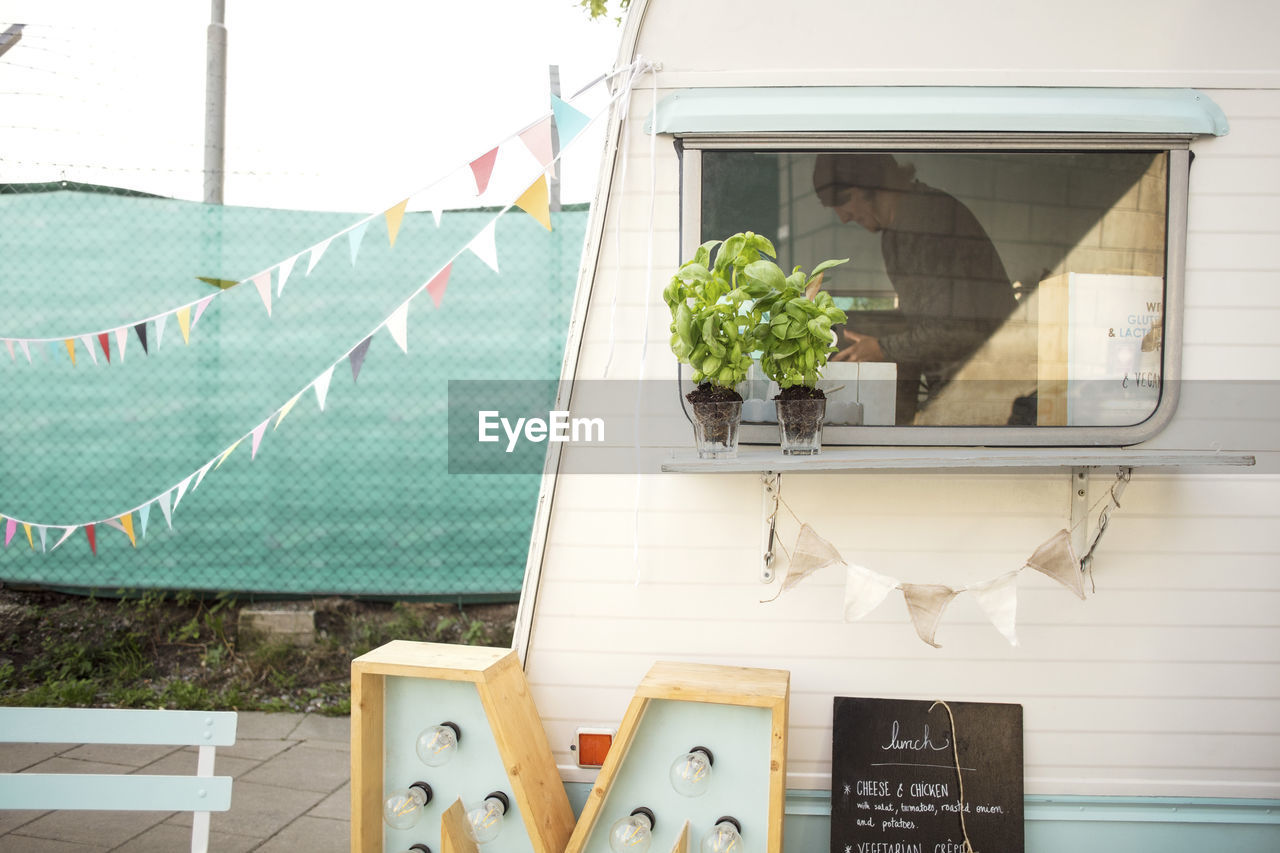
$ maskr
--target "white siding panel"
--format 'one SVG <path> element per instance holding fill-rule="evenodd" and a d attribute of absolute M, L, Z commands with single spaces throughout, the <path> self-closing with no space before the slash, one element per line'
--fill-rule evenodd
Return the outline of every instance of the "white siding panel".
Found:
<path fill-rule="evenodd" d="M 758 582 L 764 501 L 756 474 L 562 477 L 554 494 L 526 667 L 556 758 L 570 779 L 595 775 L 572 770 L 571 736 L 578 725 L 617 726 L 635 686 L 656 659 L 685 660 L 787 669 L 791 675 L 790 784 L 818 788 L 828 786 L 833 695 L 1016 702 L 1024 706 L 1027 792 L 1280 798 L 1280 476 L 1138 471 L 1099 548 L 1085 602 L 1034 570 L 1018 576 L 1018 647 L 998 635 L 970 595 L 948 606 L 932 649 L 917 639 L 898 591 L 857 624 L 842 621 L 845 572 L 839 565 L 823 569 L 774 602 L 761 603 L 778 588 Z M 1190 0 L 1121 4 L 1091 0 L 1070 9 L 1023 3 L 931 2 L 926 32 L 913 5 L 822 4 L 824 26 L 806 32 L 806 50 L 780 50 L 746 60 L 703 39 L 717 5 L 651 0 L 648 21 L 678 19 L 681 25 L 643 34 L 639 50 L 665 64 L 659 79 L 689 81 L 701 73 L 753 76 L 763 83 L 834 82 L 829 56 L 849 56 L 847 34 L 870 26 L 918 35 L 904 52 L 899 39 L 872 40 L 839 73 L 878 83 L 968 82 L 984 70 L 1016 84 L 1025 68 L 1038 84 L 1128 85 L 1145 73 L 1158 85 L 1280 73 L 1272 41 L 1280 5 L 1227 3 L 1215 19 L 1248 25 L 1191 26 L 1202 7 Z M 1019 567 L 1038 545 L 1069 522 L 1069 475 L 1026 472 L 785 474 L 782 493 L 790 506 L 848 560 L 901 580 L 965 585 Z M 1194 143 L 1188 235 L 1184 363 L 1188 377 L 1280 380 L 1280 91 L 1208 90 L 1229 117 L 1231 135 Z M 658 296 L 679 256 L 677 162 L 668 137 L 651 142 L 641 131 L 652 94 L 636 92 L 627 129 L 625 188 L 610 195 L 577 375 L 599 377 L 612 348 L 611 376 L 637 375 L 646 301 L 650 307 L 645 375 L 669 379 L 675 362 L 666 348 L 668 315 Z M 1247 385 L 1228 395 L 1200 382 L 1184 389 L 1184 402 L 1159 446 L 1259 450 L 1264 470 L 1280 471 L 1280 433 L 1275 416 Z M 1101 470 L 1089 482 L 1093 515 L 1112 478 Z M 790 549 L 798 525 L 785 509 L 779 515 L 780 543 Z M 965 37 L 982 8 L 981 43 L 1008 49 L 982 51 Z M 1059 34 L 1051 43 L 1021 37 L 1029 26 Z M 752 27 L 751 0 L 727 26 Z M 655 432 L 657 442 L 685 431 Z M 659 192 L 650 206 L 651 175 Z"/>

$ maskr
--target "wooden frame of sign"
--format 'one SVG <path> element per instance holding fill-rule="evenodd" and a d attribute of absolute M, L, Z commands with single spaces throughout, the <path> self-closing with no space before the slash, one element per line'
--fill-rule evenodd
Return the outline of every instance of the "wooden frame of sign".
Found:
<path fill-rule="evenodd" d="M 767 853 L 782 852 L 790 673 L 786 671 L 689 663 L 657 662 L 638 687 L 628 707 L 609 752 L 588 796 L 565 853 L 583 853 L 601 816 L 609 793 L 618 779 L 646 712 L 656 700 L 766 709 L 770 717 L 767 766 L 759 766 L 759 772 L 767 774 Z M 698 842 L 689 837 L 689 823 L 677 816 L 658 818 L 680 826 L 672 852 L 682 853 Z M 654 784 L 668 785 L 665 775 Z"/>
<path fill-rule="evenodd" d="M 351 661 L 351 853 L 373 853 L 384 850 L 382 817 L 387 677 L 474 683 L 488 724 L 488 733 L 469 730 L 466 737 L 491 737 L 505 770 L 510 790 L 536 853 L 562 853 L 575 823 L 572 810 L 516 653 L 508 649 L 401 641 L 394 641 Z M 476 845 L 458 831 L 462 805 L 455 801 L 442 822 L 442 847 L 455 850 L 474 850 Z"/>

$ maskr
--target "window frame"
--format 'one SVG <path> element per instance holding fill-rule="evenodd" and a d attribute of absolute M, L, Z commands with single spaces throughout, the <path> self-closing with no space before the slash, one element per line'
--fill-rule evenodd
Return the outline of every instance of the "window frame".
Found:
<path fill-rule="evenodd" d="M 708 150 L 804 151 L 843 150 L 1081 152 L 1116 150 L 1165 152 L 1169 155 L 1166 213 L 1164 304 L 1161 383 L 1156 408 L 1144 421 L 1126 426 L 824 426 L 823 443 L 829 446 L 896 446 L 1121 447 L 1147 442 L 1169 425 L 1177 408 L 1181 371 L 1186 235 L 1192 136 L 1184 134 L 911 132 L 774 133 L 756 132 L 727 134 L 677 133 L 674 142 L 679 164 L 680 206 L 680 259 L 687 259 L 700 243 L 702 188 L 701 153 Z M 777 425 L 742 424 L 739 441 L 744 444 L 776 444 Z M 686 416 L 692 417 L 682 392 L 679 399 Z"/>

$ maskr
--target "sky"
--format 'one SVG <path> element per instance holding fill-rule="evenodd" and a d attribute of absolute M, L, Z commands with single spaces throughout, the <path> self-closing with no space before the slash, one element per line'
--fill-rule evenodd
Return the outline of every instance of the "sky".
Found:
<path fill-rule="evenodd" d="M 368 0 L 358 3 L 317 0 L 226 0 L 227 59 L 225 204 L 368 213 L 431 186 L 425 206 L 461 207 L 478 204 L 466 164 L 549 112 L 549 65 L 559 65 L 562 97 L 568 98 L 614 65 L 621 29 L 611 20 L 590 21 L 575 0 Z M 27 24 L 20 42 L 0 59 L 0 183 L 67 180 L 126 187 L 186 199 L 202 198 L 208 0 L 0 0 L 0 32 L 14 22 Z M 560 175 L 564 203 L 590 201 L 597 179 L 604 124 L 603 116 L 566 151 Z M 592 117 L 606 105 L 607 93 L 599 84 L 571 102 Z M 497 169 L 494 190 L 479 202 L 490 203 L 502 189 Z"/>

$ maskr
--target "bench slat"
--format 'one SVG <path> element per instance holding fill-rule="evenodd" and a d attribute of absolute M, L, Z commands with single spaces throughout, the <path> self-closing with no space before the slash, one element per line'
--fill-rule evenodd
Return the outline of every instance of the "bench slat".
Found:
<path fill-rule="evenodd" d="M 45 810 L 204 811 L 225 811 L 230 809 L 232 778 L 227 776 L 199 777 L 188 776 L 12 773 L 0 775 L 0 809 Z"/>
<path fill-rule="evenodd" d="M 231 746 L 235 741 L 237 716 L 235 712 L 175 711 L 113 709 L 30 708 L 0 708 L 0 742 L 184 745 L 193 746 Z"/>

